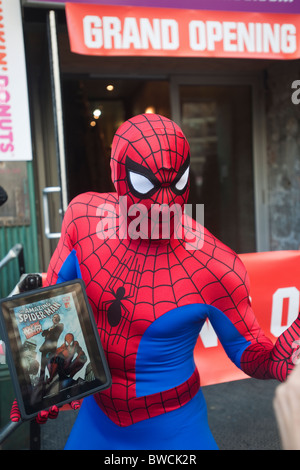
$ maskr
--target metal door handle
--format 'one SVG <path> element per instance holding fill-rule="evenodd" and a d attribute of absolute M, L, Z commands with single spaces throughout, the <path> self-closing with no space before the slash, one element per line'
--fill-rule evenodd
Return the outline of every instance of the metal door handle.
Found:
<path fill-rule="evenodd" d="M 43 189 L 43 202 L 44 216 L 44 220 L 45 236 L 49 239 L 61 238 L 60 237 L 61 233 L 59 232 L 51 232 L 50 227 L 50 221 L 49 210 L 48 197 L 48 193 L 61 192 L 61 187 L 47 187 Z"/>

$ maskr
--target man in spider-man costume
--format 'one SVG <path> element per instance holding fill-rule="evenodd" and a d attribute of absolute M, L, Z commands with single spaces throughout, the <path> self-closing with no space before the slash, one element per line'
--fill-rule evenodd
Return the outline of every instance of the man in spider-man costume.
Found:
<path fill-rule="evenodd" d="M 169 119 L 154 114 L 136 116 L 120 126 L 113 140 L 111 161 L 112 177 L 117 192 L 104 194 L 88 193 L 76 197 L 70 204 L 63 221 L 61 239 L 51 260 L 48 272 L 48 285 L 78 277 L 83 277 L 112 376 L 112 387 L 91 397 L 85 398 L 67 444 L 66 449 L 217 449 L 207 423 L 206 407 L 200 386 L 199 375 L 194 363 L 193 352 L 202 325 L 209 319 L 230 359 L 249 376 L 264 379 L 274 378 L 283 381 L 292 368 L 292 342 L 299 337 L 300 327 L 299 319 L 279 338 L 274 346 L 261 330 L 251 309 L 247 274 L 239 257 L 204 228 L 187 217 L 184 224 L 190 227 L 180 238 L 176 231 L 176 216 L 171 217 L 169 237 L 162 237 L 163 222 L 153 222 L 158 207 L 175 207 L 174 215 L 187 201 L 189 190 L 189 145 L 180 128 Z M 191 234 L 195 237 L 192 247 L 187 245 L 187 238 L 191 241 Z M 141 209 L 138 227 L 136 207 Z M 156 212 L 149 214 L 155 204 Z"/>

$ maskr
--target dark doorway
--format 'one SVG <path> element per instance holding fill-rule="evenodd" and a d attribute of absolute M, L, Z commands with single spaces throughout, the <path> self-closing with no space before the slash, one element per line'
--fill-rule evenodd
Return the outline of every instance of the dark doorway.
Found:
<path fill-rule="evenodd" d="M 250 85 L 186 85 L 182 84 L 179 88 L 181 124 L 191 148 L 191 181 L 190 202 L 194 208 L 196 204 L 204 204 L 204 224 L 215 236 L 239 253 L 256 251 L 255 232 L 254 180 L 253 169 L 252 90 Z"/>
<path fill-rule="evenodd" d="M 88 191 L 105 192 L 115 191 L 111 181 L 110 166 L 110 155 L 112 139 L 118 127 L 127 119 L 134 115 L 146 112 L 154 112 L 170 118 L 170 102 L 169 83 L 165 81 L 130 79 L 90 79 L 86 80 L 74 79 L 63 79 L 64 112 L 67 176 L 68 174 L 68 189 L 69 201 L 78 194 Z"/>

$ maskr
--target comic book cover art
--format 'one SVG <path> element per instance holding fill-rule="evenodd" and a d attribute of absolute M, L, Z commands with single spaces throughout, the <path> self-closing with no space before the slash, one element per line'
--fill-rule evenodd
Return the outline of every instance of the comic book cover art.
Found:
<path fill-rule="evenodd" d="M 16 325 L 19 332 L 21 345 L 20 350 L 21 364 L 26 380 L 31 402 L 39 401 L 44 398 L 58 393 L 63 390 L 73 387 L 81 381 L 89 381 L 94 379 L 89 356 L 77 313 L 74 297 L 76 293 L 67 293 L 21 306 L 12 309 Z"/>

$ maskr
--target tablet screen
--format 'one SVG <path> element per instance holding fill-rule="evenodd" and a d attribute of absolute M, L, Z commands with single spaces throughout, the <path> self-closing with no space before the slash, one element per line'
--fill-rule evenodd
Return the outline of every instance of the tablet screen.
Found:
<path fill-rule="evenodd" d="M 59 406 L 71 401 L 102 390 L 110 386 L 110 375 L 91 309 L 81 279 L 41 289 L 31 291 L 5 299 L 1 301 L 1 320 L 8 362 L 11 371 L 20 410 L 23 419 L 30 419 L 41 410 L 46 409 L 55 404 Z"/>

